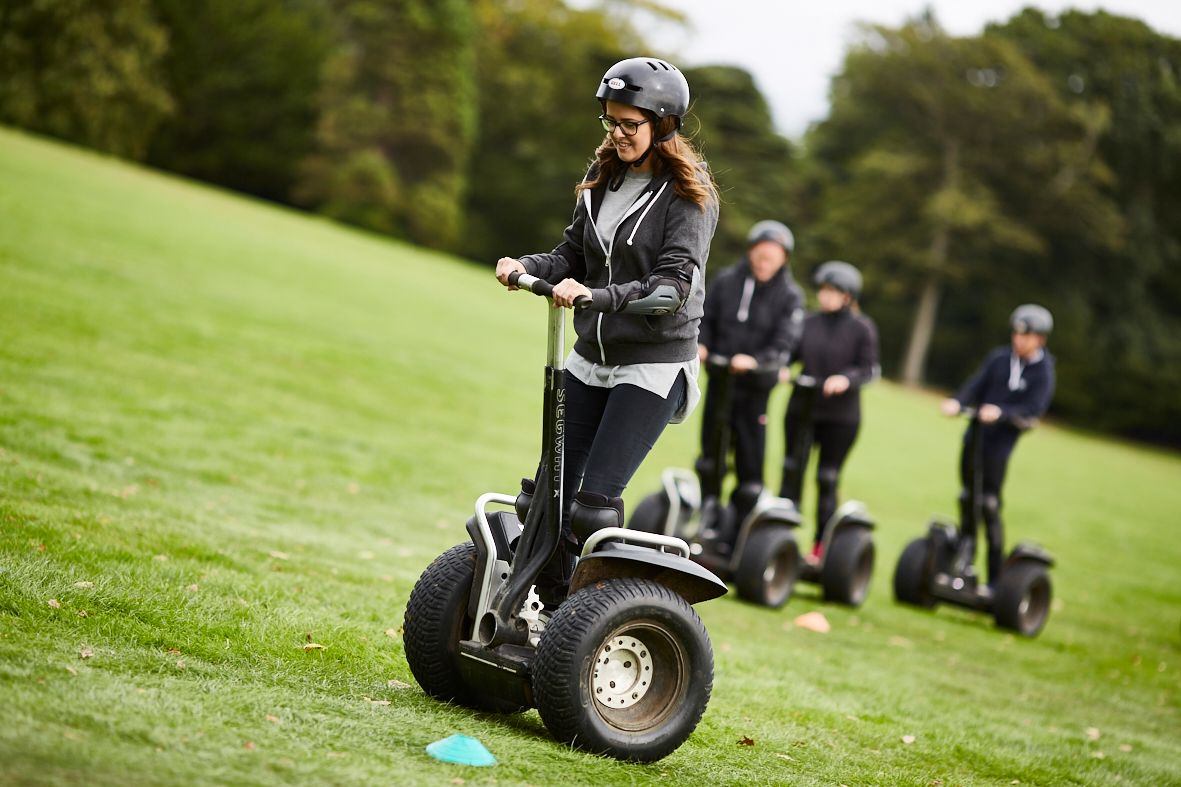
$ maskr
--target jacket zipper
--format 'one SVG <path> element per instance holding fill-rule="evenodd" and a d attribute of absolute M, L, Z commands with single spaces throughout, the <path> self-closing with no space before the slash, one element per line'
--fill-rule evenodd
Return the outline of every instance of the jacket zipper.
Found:
<path fill-rule="evenodd" d="M 631 245 L 636 231 L 646 216 L 652 205 L 667 185 L 667 180 L 650 200 L 648 198 L 651 192 L 647 190 L 640 198 L 636 199 L 620 219 L 616 227 L 610 248 L 604 244 L 593 217 L 591 195 L 588 190 L 583 193 L 587 216 L 592 226 L 593 233 L 605 255 L 605 263 L 608 273 L 608 285 L 612 284 L 613 272 L 611 265 L 611 251 L 614 247 L 620 228 L 626 219 L 647 202 L 647 207 L 641 216 L 628 239 L 628 245 Z M 605 350 L 602 338 L 602 326 L 605 315 L 601 313 L 597 317 L 596 334 L 602 364 L 607 365 Z"/>

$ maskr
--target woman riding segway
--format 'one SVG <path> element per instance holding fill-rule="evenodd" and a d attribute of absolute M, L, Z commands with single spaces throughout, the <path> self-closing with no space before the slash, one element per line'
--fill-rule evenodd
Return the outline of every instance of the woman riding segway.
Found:
<path fill-rule="evenodd" d="M 820 559 L 826 526 L 837 508 L 837 492 L 841 469 L 855 441 L 861 421 L 860 388 L 879 376 L 879 347 L 876 325 L 856 307 L 862 289 L 862 277 L 857 268 L 847 262 L 829 261 L 819 267 L 813 277 L 821 310 L 806 317 L 798 357 L 802 364 L 800 375 L 815 380 L 819 390 L 812 391 L 798 385 L 793 391 L 785 418 L 785 456 L 780 494 L 799 505 L 808 452 L 799 451 L 802 441 L 818 446 L 816 535 L 811 558 Z"/>

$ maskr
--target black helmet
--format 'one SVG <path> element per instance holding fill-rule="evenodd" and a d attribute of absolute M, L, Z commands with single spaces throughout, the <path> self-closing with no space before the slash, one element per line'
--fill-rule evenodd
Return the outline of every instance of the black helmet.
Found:
<path fill-rule="evenodd" d="M 690 96 L 687 81 L 679 69 L 664 60 L 647 57 L 636 57 L 619 61 L 605 72 L 595 96 L 603 102 L 611 100 L 655 113 L 659 118 L 672 117 L 676 118 L 676 130 L 680 129 L 689 104 Z"/>
<path fill-rule="evenodd" d="M 847 262 L 839 261 L 829 261 L 822 264 L 816 271 L 814 275 L 814 283 L 817 288 L 828 285 L 851 296 L 855 300 L 859 298 L 862 286 L 862 277 L 857 268 Z"/>
<path fill-rule="evenodd" d="M 794 250 L 794 236 L 787 226 L 777 221 L 771 220 L 765 220 L 755 223 L 748 232 L 746 240 L 748 248 L 764 241 L 770 241 L 780 244 L 790 255 Z"/>
<path fill-rule="evenodd" d="M 1046 336 L 1050 334 L 1053 328 L 1053 319 L 1051 313 L 1045 308 L 1036 304 L 1024 304 L 1017 307 L 1013 312 L 1010 318 L 1010 325 L 1013 332 L 1018 333 L 1031 333 Z"/>

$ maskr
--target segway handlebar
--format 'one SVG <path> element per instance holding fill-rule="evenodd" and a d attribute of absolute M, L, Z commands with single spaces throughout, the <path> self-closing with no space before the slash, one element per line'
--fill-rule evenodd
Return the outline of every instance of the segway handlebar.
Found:
<path fill-rule="evenodd" d="M 681 307 L 682 300 L 675 287 L 666 284 L 658 285 L 650 294 L 626 304 L 622 311 L 628 314 L 647 316 L 661 316 L 675 312 Z M 520 271 L 515 271 L 508 276 L 508 284 L 530 291 L 538 296 L 552 297 L 554 285 L 542 279 Z M 591 307 L 592 300 L 585 296 L 581 296 L 575 300 L 575 308 L 582 309 Z"/>
<path fill-rule="evenodd" d="M 1011 415 L 1003 412 L 997 423 L 1007 423 L 1020 430 L 1024 431 L 1034 428 L 1039 421 L 1035 418 L 1028 418 L 1016 415 Z M 958 414 L 970 421 L 979 421 L 979 408 L 971 406 L 962 406 Z"/>
<path fill-rule="evenodd" d="M 554 285 L 538 277 L 519 271 L 514 271 L 508 275 L 508 284 L 531 292 L 536 295 L 551 298 L 553 293 Z M 585 296 L 581 296 L 575 300 L 575 308 L 585 308 L 591 305 L 591 299 Z"/>
<path fill-rule="evenodd" d="M 705 360 L 705 365 L 708 372 L 712 374 L 730 371 L 731 356 L 714 353 L 709 353 Z M 753 369 L 740 373 L 745 375 L 760 376 L 768 379 L 778 374 L 780 367 L 758 364 Z"/>
<path fill-rule="evenodd" d="M 792 379 L 792 383 L 794 386 L 806 389 L 816 389 L 819 385 L 819 379 L 813 376 L 801 374 Z"/>

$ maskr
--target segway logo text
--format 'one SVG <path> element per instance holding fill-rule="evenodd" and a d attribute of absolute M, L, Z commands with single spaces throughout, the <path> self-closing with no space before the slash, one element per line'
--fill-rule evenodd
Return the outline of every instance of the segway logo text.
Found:
<path fill-rule="evenodd" d="M 556 399 L 554 409 L 554 440 L 552 489 L 553 498 L 558 498 L 561 493 L 564 441 L 564 387 L 555 391 Z"/>

